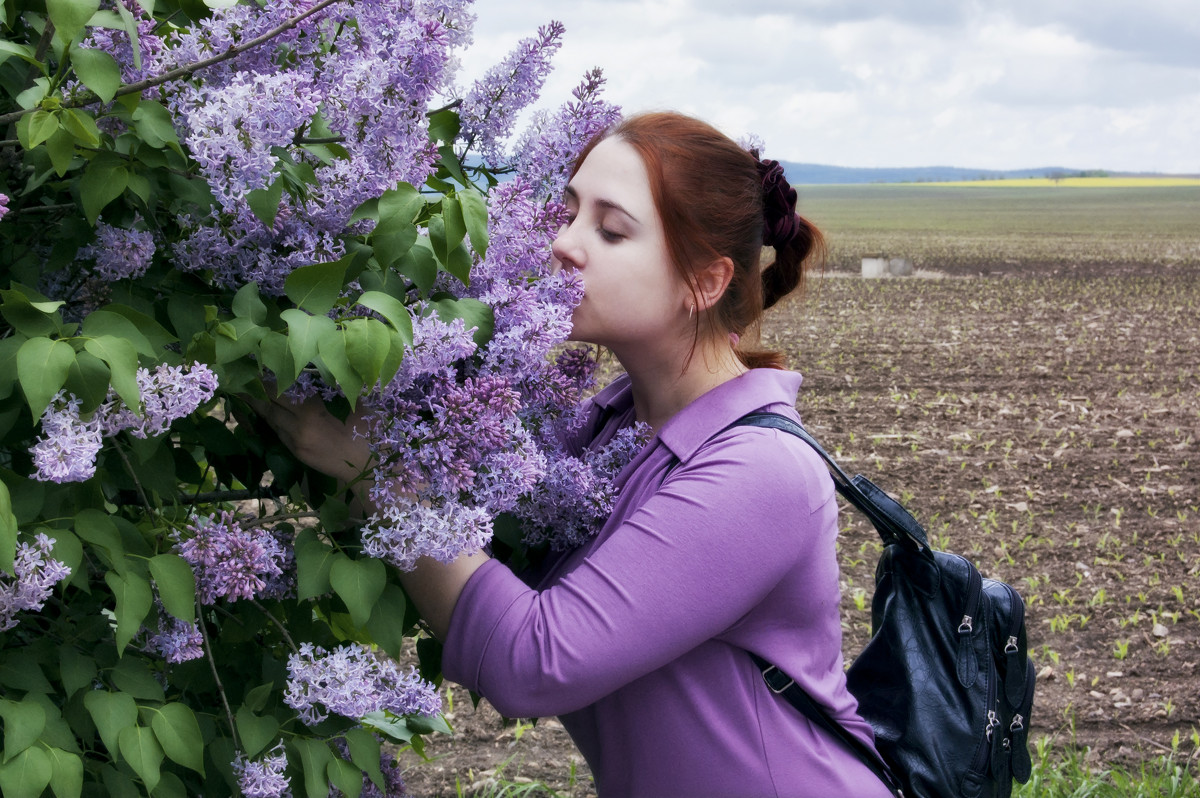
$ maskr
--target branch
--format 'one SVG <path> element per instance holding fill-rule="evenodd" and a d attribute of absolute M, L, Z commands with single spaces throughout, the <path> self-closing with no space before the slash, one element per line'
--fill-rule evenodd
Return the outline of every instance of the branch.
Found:
<path fill-rule="evenodd" d="M 342 143 L 346 141 L 346 137 L 341 135 L 324 137 L 296 137 L 293 142 L 298 145 L 311 144 L 325 144 Z"/>
<path fill-rule="evenodd" d="M 213 678 L 223 705 L 230 728 L 232 738 L 237 749 L 242 749 L 234 716 L 232 712 L 213 656 L 211 643 L 203 616 L 203 607 L 197 595 L 196 599 L 197 625 L 200 629 L 204 642 L 204 648 L 210 667 Z"/>
<path fill-rule="evenodd" d="M 196 504 L 216 502 L 226 502 L 268 498 L 273 499 L 279 498 L 288 494 L 273 486 L 252 489 L 215 491 L 175 497 L 178 504 Z"/>
<path fill-rule="evenodd" d="M 245 43 L 235 46 L 216 56 L 176 68 L 157 76 L 122 86 L 115 92 L 114 97 L 143 92 L 146 89 L 190 75 L 199 70 L 233 58 L 245 52 L 273 39 L 282 33 L 294 27 L 307 18 L 340 0 L 322 0 L 311 8 L 289 19 L 267 32 Z M 60 107 L 65 108 L 80 107 L 100 102 L 100 98 L 93 93 L 89 93 L 63 103 Z M 0 116 L 0 126 L 6 125 L 38 109 L 36 105 L 34 108 L 16 111 Z"/>
<path fill-rule="evenodd" d="M 277 628 L 294 653 L 299 653 L 299 649 L 284 625 L 256 599 L 250 599 L 252 605 L 262 612 Z"/>

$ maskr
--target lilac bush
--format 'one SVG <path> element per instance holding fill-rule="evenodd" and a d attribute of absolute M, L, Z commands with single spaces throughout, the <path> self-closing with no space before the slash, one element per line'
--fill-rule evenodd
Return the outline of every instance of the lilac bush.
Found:
<path fill-rule="evenodd" d="M 523 523 L 529 545 L 569 546 L 595 530 L 614 494 L 614 478 L 639 445 L 632 437 L 578 457 L 563 450 L 596 367 L 589 351 L 564 347 L 583 287 L 576 275 L 551 272 L 550 243 L 564 218 L 561 196 L 570 162 L 588 138 L 616 119 L 598 71 L 587 74 L 572 98 L 517 132 L 517 117 L 536 100 L 565 31 L 551 21 L 475 82 L 457 83 L 458 55 L 471 41 L 472 12 L 468 0 L 293 0 L 212 8 L 195 3 L 63 0 L 7 18 L 0 58 L 0 116 L 14 133 L 0 145 L 0 239 L 8 264 L 0 294 L 0 664 L 23 697 L 5 719 L 5 774 L 20 773 L 20 794 L 39 794 L 79 774 L 80 794 L 402 795 L 401 766 L 383 744 L 419 747 L 419 735 L 440 730 L 437 649 L 418 640 L 419 669 L 396 664 L 423 634 L 397 575 L 422 555 L 444 560 L 494 543 L 495 529 Z M 324 400 L 335 414 L 354 415 L 373 452 L 369 518 L 345 487 L 304 468 L 254 413 L 246 397 Z M 47 733 L 24 726 L 36 713 Z"/>

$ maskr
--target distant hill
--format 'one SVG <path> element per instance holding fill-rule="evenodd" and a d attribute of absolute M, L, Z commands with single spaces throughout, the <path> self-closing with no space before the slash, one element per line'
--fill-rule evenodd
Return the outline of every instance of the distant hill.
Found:
<path fill-rule="evenodd" d="M 797 184 L 852 184 L 934 182 L 1026 178 L 1038 178 L 1056 176 L 1117 176 L 1124 173 L 1111 173 L 1100 170 L 1073 170 L 1060 167 L 1046 167 L 1012 170 L 990 170 L 943 166 L 920 167 L 866 168 L 843 167 L 783 161 L 783 166 L 789 182 Z"/>

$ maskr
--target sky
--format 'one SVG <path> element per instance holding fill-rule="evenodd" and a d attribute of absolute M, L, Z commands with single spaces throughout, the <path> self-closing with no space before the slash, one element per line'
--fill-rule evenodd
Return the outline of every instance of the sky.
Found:
<path fill-rule="evenodd" d="M 986 169 L 1047 167 L 1200 174 L 1200 0 L 690 0 L 476 0 L 475 44 L 461 55 L 464 80 L 477 78 L 540 25 L 559 19 L 567 31 L 539 105 L 559 105 L 588 68 L 601 67 L 607 79 L 606 97 L 628 112 L 671 109 L 702 117 L 737 139 L 752 133 L 765 143 L 764 155 L 780 160 L 854 167 L 951 166 Z"/>

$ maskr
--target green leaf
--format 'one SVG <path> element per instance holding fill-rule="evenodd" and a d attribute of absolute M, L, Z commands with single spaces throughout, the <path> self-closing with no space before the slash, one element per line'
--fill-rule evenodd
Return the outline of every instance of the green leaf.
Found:
<path fill-rule="evenodd" d="M 136 635 L 153 605 L 153 595 L 149 584 L 146 579 L 130 570 L 123 576 L 111 571 L 105 574 L 105 581 L 113 592 L 116 604 L 115 612 L 117 620 L 116 644 L 119 655 Z"/>
<path fill-rule="evenodd" d="M 142 139 L 152 147 L 159 149 L 174 144 L 173 150 L 179 148 L 178 138 L 170 112 L 158 102 L 142 99 L 132 114 L 135 129 Z"/>
<path fill-rule="evenodd" d="M 494 317 L 492 309 L 484 303 L 470 298 L 457 299 L 447 295 L 435 299 L 429 303 L 441 319 L 448 322 L 461 317 L 468 329 L 474 328 L 473 338 L 479 346 L 483 346 L 490 340 L 494 330 Z"/>
<path fill-rule="evenodd" d="M 381 745 L 370 732 L 362 728 L 353 728 L 346 731 L 344 735 L 352 761 L 381 791 L 385 789 L 385 785 L 381 768 Z"/>
<path fill-rule="evenodd" d="M 132 656 L 122 657 L 109 673 L 114 687 L 135 699 L 160 703 L 165 701 L 165 692 L 161 683 L 157 680 L 155 672 L 151 670 L 150 659 Z"/>
<path fill-rule="evenodd" d="M 407 307 L 395 297 L 380 291 L 367 291 L 360 296 L 357 303 L 378 313 L 385 318 L 407 343 L 412 343 L 412 317 Z"/>
<path fill-rule="evenodd" d="M 355 409 L 356 403 L 362 392 L 363 380 L 356 370 L 352 367 L 346 351 L 346 342 L 343 332 L 335 328 L 322 336 L 317 344 L 321 363 L 327 368 L 350 403 L 351 410 Z"/>
<path fill-rule="evenodd" d="M 331 330 L 336 330 L 335 322 L 326 316 L 321 315 L 313 316 L 295 307 L 281 312 L 281 319 L 289 326 L 288 345 L 296 366 L 297 373 L 317 357 L 319 338 Z"/>
<path fill-rule="evenodd" d="M 362 790 L 362 773 L 359 769 L 342 759 L 334 757 L 327 765 L 327 774 L 330 780 L 342 793 L 350 798 L 358 798 Z"/>
<path fill-rule="evenodd" d="M 128 184 L 129 174 L 125 166 L 117 162 L 99 157 L 90 162 L 78 184 L 81 202 L 88 222 L 94 226 L 100 214 L 109 203 L 121 196 Z"/>
<path fill-rule="evenodd" d="M 115 758 L 119 751 L 119 735 L 121 731 L 136 724 L 138 715 L 137 706 L 132 696 L 119 692 L 91 691 L 84 696 L 84 703 L 109 753 Z"/>
<path fill-rule="evenodd" d="M 33 149 L 49 139 L 59 130 L 60 123 L 57 115 L 40 109 L 31 115 L 28 127 L 27 141 L 22 143 L 29 149 Z"/>
<path fill-rule="evenodd" d="M 266 305 L 262 301 L 257 284 L 251 281 L 238 290 L 233 298 L 232 309 L 235 316 L 247 319 L 262 326 L 267 320 L 268 313 Z"/>
<path fill-rule="evenodd" d="M 269 187 L 251 191 L 246 194 L 246 200 L 252 212 L 267 228 L 273 228 L 281 202 L 286 181 L 281 177 L 277 177 Z"/>
<path fill-rule="evenodd" d="M 305 787 L 305 794 L 310 798 L 327 798 L 329 790 L 329 784 L 326 775 L 326 768 L 333 757 L 327 746 L 321 741 L 310 738 L 296 738 L 291 741 L 290 746 L 300 757 L 303 768 Z"/>
<path fill-rule="evenodd" d="M 381 560 L 373 558 L 351 559 L 341 554 L 333 563 L 330 572 L 330 582 L 335 592 L 345 602 L 355 626 L 364 627 L 371 616 L 373 607 L 382 594 L 386 583 L 386 570 Z"/>
<path fill-rule="evenodd" d="M 247 758 L 253 758 L 263 751 L 277 737 L 279 730 L 279 724 L 277 719 L 272 716 L 261 716 L 256 714 L 247 707 L 243 706 L 237 711 L 236 722 L 244 753 Z"/>
<path fill-rule="evenodd" d="M 78 34 L 82 32 L 86 24 L 101 6 L 99 0 L 46 0 L 46 10 L 55 27 L 55 36 L 65 44 L 70 44 Z"/>
<path fill-rule="evenodd" d="M 119 315 L 123 317 L 134 324 L 138 332 L 136 344 L 143 339 L 150 342 L 151 349 L 150 354 L 157 357 L 163 348 L 179 340 L 153 318 L 129 306 L 120 304 L 111 304 L 104 307 L 104 311 Z"/>
<path fill-rule="evenodd" d="M 68 699 L 77 691 L 92 684 L 98 672 L 95 660 L 91 657 L 78 652 L 71 644 L 64 644 L 58 648 L 60 677 L 64 688 L 63 693 Z"/>
<path fill-rule="evenodd" d="M 79 109 L 67 109 L 62 112 L 61 125 L 82 145 L 88 147 L 97 147 L 100 142 L 100 131 L 92 115 Z"/>
<path fill-rule="evenodd" d="M 387 326 L 381 321 L 371 318 L 358 318 L 347 321 L 344 326 L 345 352 L 350 364 L 361 378 L 363 383 L 368 386 L 374 386 L 378 381 L 391 346 L 391 338 Z"/>
<path fill-rule="evenodd" d="M 53 529 L 43 528 L 38 531 L 43 532 L 53 539 L 53 556 L 71 569 L 71 575 L 64 582 L 80 585 L 87 585 L 87 570 L 79 567 L 83 560 L 83 551 L 82 544 L 77 536 L 65 529 Z"/>
<path fill-rule="evenodd" d="M 115 568 L 124 568 L 125 549 L 118 529 L 110 517 L 100 510 L 88 508 L 76 514 L 74 530 L 76 535 L 83 540 L 103 549 L 109 565 Z"/>
<path fill-rule="evenodd" d="M 461 125 L 458 113 L 453 109 L 444 109 L 429 115 L 429 133 L 431 140 L 451 143 L 457 138 Z"/>
<path fill-rule="evenodd" d="M 335 262 L 314 264 L 298 268 L 288 275 L 284 284 L 286 294 L 296 305 L 316 315 L 322 315 L 330 311 L 342 290 L 346 272 L 346 264 L 343 259 Z"/>
<path fill-rule="evenodd" d="M 0 314 L 18 331 L 31 338 L 56 334 L 62 330 L 62 322 L 59 314 L 42 310 L 21 291 L 15 290 L 0 290 L 0 297 L 3 297 L 3 303 L 0 307 Z"/>
<path fill-rule="evenodd" d="M 297 534 L 295 549 L 297 576 L 297 599 L 302 600 L 311 599 L 328 592 L 331 588 L 330 573 L 335 553 L 331 546 L 322 542 L 311 529 L 306 529 Z"/>
<path fill-rule="evenodd" d="M 243 706 L 254 712 L 260 712 L 264 710 L 270 697 L 275 683 L 273 682 L 267 682 L 254 688 L 246 693 L 243 703 Z"/>
<path fill-rule="evenodd" d="M 462 209 L 464 221 L 471 244 L 476 253 L 482 258 L 486 255 L 488 243 L 488 213 L 486 200 L 482 194 L 473 190 L 465 190 L 457 193 Z"/>
<path fill-rule="evenodd" d="M 10 492 L 6 484 L 0 480 L 0 568 L 6 573 L 12 575 L 18 535 L 18 522 L 14 513 Z"/>
<path fill-rule="evenodd" d="M 110 379 L 113 388 L 128 407 L 136 411 L 140 410 L 141 404 L 140 390 L 136 379 L 138 364 L 138 355 L 133 345 L 128 340 L 110 335 L 102 335 L 97 337 L 87 339 L 85 343 L 86 351 L 107 363 L 110 369 Z"/>
<path fill-rule="evenodd" d="M 172 760 L 204 776 L 203 754 L 204 743 L 200 728 L 192 709 L 182 703 L 167 703 L 155 711 L 151 721 L 151 727 L 157 740 L 166 756 Z"/>
<path fill-rule="evenodd" d="M 38 798 L 49 783 L 53 775 L 50 759 L 41 748 L 27 748 L 11 760 L 0 766 L 0 793 L 7 798 Z"/>
<path fill-rule="evenodd" d="M 64 128 L 60 128 L 46 141 L 46 149 L 56 173 L 59 177 L 64 176 L 70 168 L 75 159 L 76 149 L 74 136 Z"/>
<path fill-rule="evenodd" d="M 410 184 L 402 182 L 397 187 L 386 192 L 379 198 L 375 206 L 378 222 L 372 234 L 393 234 L 413 227 L 413 223 L 418 213 L 425 204 L 425 200 L 416 188 Z"/>
<path fill-rule="evenodd" d="M 71 365 L 75 359 L 75 352 L 71 345 L 63 341 L 39 337 L 30 339 L 23 344 L 17 354 L 17 373 L 33 418 L 38 419 L 53 397 L 65 384 Z"/>
<path fill-rule="evenodd" d="M 463 186 L 469 186 L 470 183 L 463 171 L 460 163 L 452 145 L 448 143 L 438 147 L 440 165 Z"/>
<path fill-rule="evenodd" d="M 79 798 L 82 792 L 83 774 L 83 766 L 81 758 L 76 754 L 53 747 L 48 747 L 46 751 L 52 770 L 50 786 L 56 798 Z"/>
<path fill-rule="evenodd" d="M 159 597 L 166 611 L 184 622 L 191 623 L 195 621 L 195 581 L 192 567 L 177 554 L 163 553 L 149 559 L 149 570 L 155 582 Z"/>
<path fill-rule="evenodd" d="M 413 282 L 413 283 L 423 295 L 428 292 L 436 281 L 438 268 L 437 261 L 429 240 L 425 238 L 419 238 L 416 243 L 394 266 L 399 272 Z"/>
<path fill-rule="evenodd" d="M 4 720 L 4 742 L 3 761 L 7 762 L 31 746 L 41 735 L 45 727 L 47 718 L 42 706 L 31 700 L 16 702 L 0 698 L 0 715 Z"/>
<path fill-rule="evenodd" d="M 280 394 L 294 382 L 301 368 L 296 365 L 289 346 L 289 336 L 273 331 L 267 333 L 259 343 L 259 358 L 262 366 L 271 371 L 276 377 L 276 392 Z"/>
<path fill-rule="evenodd" d="M 118 736 L 118 741 L 121 753 L 127 763 L 142 780 L 148 790 L 153 791 L 161 777 L 160 767 L 164 757 L 163 750 L 151 729 L 138 726 L 130 726 L 121 730 Z"/>
<path fill-rule="evenodd" d="M 404 592 L 399 586 L 389 583 L 385 587 L 380 597 L 374 604 L 370 618 L 366 624 L 366 628 L 374 643 L 390 656 L 399 659 L 405 638 L 403 620 L 407 607 L 407 601 Z"/>
<path fill-rule="evenodd" d="M 429 224 L 429 238 L 438 261 L 445 265 L 449 266 L 452 251 L 458 248 L 467 233 L 461 205 L 455 196 L 447 196 L 442 198 L 442 213 L 431 218 Z"/>
<path fill-rule="evenodd" d="M 121 70 L 115 59 L 104 50 L 75 46 L 70 50 L 71 64 L 79 80 L 90 89 L 105 103 L 111 102 L 121 83 Z"/>
<path fill-rule="evenodd" d="M 110 383 L 110 370 L 105 363 L 87 351 L 77 352 L 74 361 L 70 367 L 65 385 L 66 390 L 80 400 L 80 413 L 85 414 L 91 413 L 105 400 Z"/>

